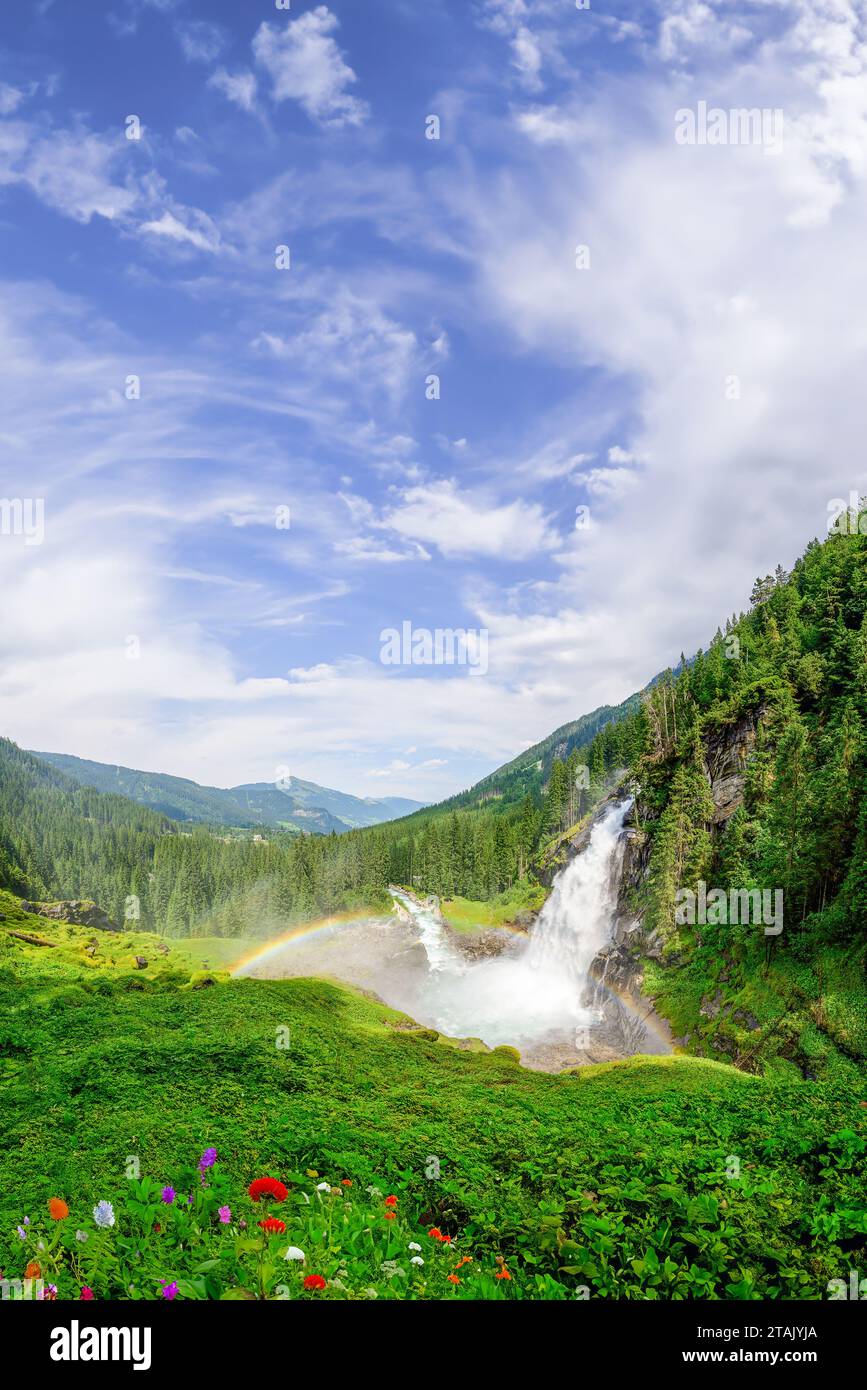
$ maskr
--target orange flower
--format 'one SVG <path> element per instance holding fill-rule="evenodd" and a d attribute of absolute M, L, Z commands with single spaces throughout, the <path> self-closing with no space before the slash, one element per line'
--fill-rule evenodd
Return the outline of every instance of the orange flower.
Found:
<path fill-rule="evenodd" d="M 456 1274 L 451 1274 L 447 1276 L 447 1280 L 452 1283 L 457 1285 L 462 1282 Z"/>
<path fill-rule="evenodd" d="M 341 1184 L 346 1187 L 350 1187 L 353 1185 L 352 1180 L 348 1179 L 341 1180 Z"/>
<path fill-rule="evenodd" d="M 50 1215 L 53 1220 L 61 1220 L 66 1218 L 69 1214 L 69 1209 L 67 1204 L 60 1198 L 54 1197 L 49 1200 L 48 1205 Z"/>
<path fill-rule="evenodd" d="M 467 1264 L 472 1262 L 472 1257 L 464 1256 L 455 1266 L 456 1270 L 462 1267 Z"/>
<path fill-rule="evenodd" d="M 398 1198 L 394 1195 L 389 1195 L 385 1200 L 385 1205 L 389 1207 L 393 1207 L 397 1206 L 398 1202 Z"/>
<path fill-rule="evenodd" d="M 439 1241 L 443 1239 L 442 1233 L 438 1227 L 432 1227 L 428 1233 L 429 1237 Z"/>
<path fill-rule="evenodd" d="M 390 1210 L 384 1213 L 384 1217 L 388 1220 L 394 1220 L 396 1217 L 396 1213 Z"/>
<path fill-rule="evenodd" d="M 41 1277 L 41 1269 L 39 1263 L 32 1261 L 26 1266 L 24 1277 L 27 1279 L 37 1279 Z"/>
<path fill-rule="evenodd" d="M 502 1279 L 511 1280 L 512 1277 L 509 1271 L 504 1267 L 497 1272 L 495 1277 L 498 1279 Z"/>

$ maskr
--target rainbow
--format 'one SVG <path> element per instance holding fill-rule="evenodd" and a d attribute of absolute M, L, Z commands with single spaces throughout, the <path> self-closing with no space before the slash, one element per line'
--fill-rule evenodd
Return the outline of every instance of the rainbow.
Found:
<path fill-rule="evenodd" d="M 232 976 L 243 975 L 252 965 L 262 962 L 285 947 L 309 936 L 329 931 L 338 926 L 361 920 L 356 912 L 347 911 L 323 918 L 299 924 L 291 928 L 281 935 L 258 946 L 233 963 L 229 971 Z"/>

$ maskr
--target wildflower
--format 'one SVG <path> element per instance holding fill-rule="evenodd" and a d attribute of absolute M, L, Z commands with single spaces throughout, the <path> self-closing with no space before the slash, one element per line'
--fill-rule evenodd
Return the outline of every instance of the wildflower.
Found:
<path fill-rule="evenodd" d="M 41 1301 L 56 1301 L 57 1297 L 57 1286 L 52 1284 L 47 1284 L 43 1290 L 41 1296 Z"/>
<path fill-rule="evenodd" d="M 165 1204 L 170 1205 L 175 1201 L 176 1193 L 174 1188 L 168 1185 L 161 1190 L 161 1201 Z"/>
<path fill-rule="evenodd" d="M 154 1232 L 158 1234 L 161 1233 L 162 1229 L 161 1225 L 159 1223 L 155 1223 L 153 1228 Z"/>
<path fill-rule="evenodd" d="M 85 1243 L 88 1238 L 88 1233 L 82 1230 L 76 1230 L 75 1236 L 76 1240 L 81 1243 Z"/>
<path fill-rule="evenodd" d="M 69 1214 L 69 1208 L 65 1201 L 59 1198 L 50 1198 L 48 1204 L 49 1214 L 53 1220 L 57 1221 L 65 1219 Z"/>
<path fill-rule="evenodd" d="M 429 1237 L 438 1241 L 442 1241 L 443 1238 L 442 1233 L 438 1227 L 432 1227 L 428 1233 Z"/>
<path fill-rule="evenodd" d="M 330 1184 L 327 1182 L 323 1182 L 317 1185 L 317 1191 L 321 1191 L 330 1192 Z"/>
<path fill-rule="evenodd" d="M 30 1225 L 30 1220 L 29 1216 L 24 1215 L 26 1216 L 23 1219 L 23 1224 L 25 1227 Z"/>
<path fill-rule="evenodd" d="M 385 1205 L 391 1207 L 396 1207 L 398 1203 L 398 1198 L 394 1195 L 390 1195 L 385 1198 Z"/>
<path fill-rule="evenodd" d="M 231 1221 L 231 1207 L 223 1205 L 218 1210 L 218 1217 L 221 1224 L 229 1224 Z"/>
<path fill-rule="evenodd" d="M 97 1226 L 101 1228 L 106 1229 L 114 1226 L 115 1220 L 113 1206 L 108 1200 L 101 1200 L 93 1209 L 94 1220 Z"/>
<path fill-rule="evenodd" d="M 350 1187 L 353 1185 L 352 1180 L 348 1179 L 341 1180 L 341 1184 L 346 1187 Z"/>
<path fill-rule="evenodd" d="M 396 1219 L 396 1212 L 389 1210 L 384 1213 L 384 1217 L 388 1220 L 392 1220 Z"/>
<path fill-rule="evenodd" d="M 94 1296 L 92 1289 L 88 1286 L 83 1286 L 79 1295 L 79 1300 L 88 1301 L 93 1300 Z"/>
<path fill-rule="evenodd" d="M 24 1277 L 27 1279 L 37 1279 L 41 1277 L 41 1266 L 36 1262 L 31 1260 L 26 1267 Z"/>
<path fill-rule="evenodd" d="M 242 1218 L 238 1224 L 240 1230 L 247 1230 L 247 1224 L 246 1220 Z"/>
<path fill-rule="evenodd" d="M 263 1229 L 268 1234 L 283 1234 L 286 1230 L 286 1225 L 282 1220 L 272 1217 L 268 1217 L 258 1223 L 259 1227 Z"/>
<path fill-rule="evenodd" d="M 213 1167 L 217 1160 L 217 1152 L 216 1148 L 209 1148 L 205 1150 L 200 1159 L 198 1165 L 200 1172 L 204 1173 L 208 1169 Z"/>
<path fill-rule="evenodd" d="M 378 1299 L 378 1292 L 374 1287 L 369 1287 L 364 1290 L 364 1297 L 368 1299 Z"/>
<path fill-rule="evenodd" d="M 18 1234 L 21 1241 L 25 1241 L 27 1237 L 27 1233 L 23 1226 L 18 1225 L 16 1229 Z"/>
<path fill-rule="evenodd" d="M 416 1255 L 411 1258 L 410 1263 L 416 1266 L 423 1266 L 425 1262 L 423 1258 Z"/>
<path fill-rule="evenodd" d="M 303 1288 L 313 1290 L 321 1290 L 326 1288 L 326 1280 L 320 1275 L 315 1274 L 305 1277 L 303 1283 Z"/>
<path fill-rule="evenodd" d="M 461 1283 L 460 1278 L 456 1274 L 452 1273 L 447 1276 L 447 1281 L 457 1285 Z"/>
<path fill-rule="evenodd" d="M 161 1292 L 162 1297 L 168 1301 L 174 1300 L 178 1292 L 178 1286 L 177 1281 L 168 1284 L 166 1280 L 161 1278 L 160 1282 L 163 1286 Z"/>
<path fill-rule="evenodd" d="M 472 1257 L 465 1256 L 454 1266 L 455 1270 L 459 1269 L 465 1265 L 472 1262 Z"/>
<path fill-rule="evenodd" d="M 284 1201 L 288 1195 L 288 1189 L 282 1182 L 270 1177 L 263 1177 L 253 1181 L 248 1188 L 248 1194 L 255 1203 L 268 1196 L 275 1201 L 280 1202 Z"/>
<path fill-rule="evenodd" d="M 314 1178 L 319 1176 L 319 1175 L 317 1170 L 307 1169 L 306 1172 L 306 1176 L 310 1178 Z"/>
<path fill-rule="evenodd" d="M 285 1253 L 284 1258 L 287 1261 L 299 1261 L 304 1263 L 306 1258 L 304 1252 L 299 1248 L 294 1246 L 290 1246 Z"/>
<path fill-rule="evenodd" d="M 421 1245 L 416 1242 L 410 1242 L 408 1247 L 410 1251 L 420 1252 L 422 1248 Z"/>
<path fill-rule="evenodd" d="M 496 1279 L 501 1280 L 511 1280 L 512 1277 L 509 1271 L 503 1266 L 495 1275 Z"/>

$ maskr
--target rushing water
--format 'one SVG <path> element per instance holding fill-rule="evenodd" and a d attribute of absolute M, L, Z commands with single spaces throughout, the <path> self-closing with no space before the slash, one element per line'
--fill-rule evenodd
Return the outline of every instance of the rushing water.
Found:
<path fill-rule="evenodd" d="M 669 1046 L 642 1011 L 608 991 L 591 973 L 593 962 L 610 941 L 615 917 L 624 843 L 623 826 L 632 802 L 627 800 L 610 807 L 593 827 L 586 847 L 561 870 L 529 938 L 505 934 L 501 954 L 479 958 L 461 951 L 458 937 L 442 923 L 437 909 L 396 888 L 391 890 L 398 908 L 390 921 L 381 918 L 312 924 L 300 939 L 270 943 L 238 973 L 266 976 L 329 975 L 372 991 L 419 1022 L 453 1038 L 479 1038 L 490 1047 L 505 1043 L 519 1048 L 526 1064 L 554 1071 L 581 1062 L 611 1059 L 638 1051 L 669 1051 Z"/>
<path fill-rule="evenodd" d="M 450 1036 L 477 1036 L 490 1046 L 510 1043 L 519 1046 L 579 1033 L 598 1022 L 589 967 L 610 938 L 619 880 L 623 823 L 632 802 L 626 801 L 612 807 L 593 828 L 587 847 L 560 872 L 528 942 L 517 942 L 503 955 L 470 963 L 452 948 L 445 932 L 428 910 L 420 908 L 403 894 L 398 895 L 415 919 L 431 968 L 424 1004 L 428 1022 Z"/>

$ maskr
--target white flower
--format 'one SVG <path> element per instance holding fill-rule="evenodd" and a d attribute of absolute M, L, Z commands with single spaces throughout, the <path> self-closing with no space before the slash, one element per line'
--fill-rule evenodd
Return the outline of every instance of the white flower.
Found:
<path fill-rule="evenodd" d="M 115 1222 L 115 1217 L 112 1204 L 106 1200 L 101 1200 L 93 1209 L 93 1214 L 96 1225 L 101 1228 L 109 1228 L 114 1226 Z"/>
<path fill-rule="evenodd" d="M 75 1237 L 79 1242 L 83 1243 L 87 1241 L 88 1237 L 88 1233 L 82 1230 L 76 1230 Z"/>
<path fill-rule="evenodd" d="M 416 1242 L 410 1242 L 408 1247 L 410 1251 L 420 1252 L 422 1248 L 420 1244 Z"/>
<path fill-rule="evenodd" d="M 410 1263 L 416 1266 L 423 1266 L 425 1262 L 423 1258 L 416 1255 L 411 1258 Z"/>
<path fill-rule="evenodd" d="M 304 1262 L 306 1258 L 304 1252 L 296 1246 L 290 1246 L 287 1250 L 283 1258 L 288 1261 L 293 1260 Z"/>
<path fill-rule="evenodd" d="M 318 1184 L 316 1190 L 318 1191 L 331 1192 L 330 1184 L 326 1182 L 321 1182 L 323 1183 Z"/>

